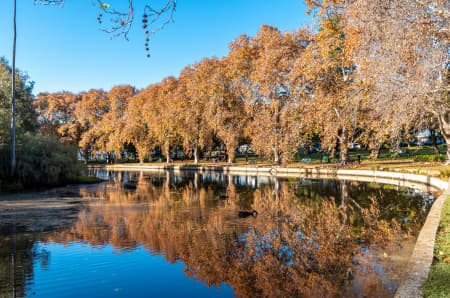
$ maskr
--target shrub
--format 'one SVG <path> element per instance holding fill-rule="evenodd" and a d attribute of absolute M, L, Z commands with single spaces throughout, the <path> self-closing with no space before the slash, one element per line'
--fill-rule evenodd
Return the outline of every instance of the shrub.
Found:
<path fill-rule="evenodd" d="M 106 160 L 104 159 L 90 159 L 86 162 L 89 164 L 106 164 Z"/>
<path fill-rule="evenodd" d="M 57 140 L 51 137 L 34 136 L 26 135 L 17 140 L 16 153 L 16 168 L 13 178 L 9 174 L 9 146 L 4 146 L 0 148 L 0 157 L 2 165 L 0 169 L 0 177 L 2 181 L 8 181 L 11 183 L 19 183 L 27 187 L 38 186 L 60 185 L 71 182 L 76 180 L 80 174 L 81 167 L 77 157 L 75 148 L 61 145 Z"/>
<path fill-rule="evenodd" d="M 446 156 L 443 154 L 435 155 L 418 155 L 414 157 L 414 161 L 417 162 L 443 162 L 446 160 Z"/>

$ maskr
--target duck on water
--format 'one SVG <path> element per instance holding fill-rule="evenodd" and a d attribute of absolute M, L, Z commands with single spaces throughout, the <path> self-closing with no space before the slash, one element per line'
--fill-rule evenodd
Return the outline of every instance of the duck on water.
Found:
<path fill-rule="evenodd" d="M 238 216 L 241 218 L 246 218 L 250 216 L 257 217 L 258 213 L 258 212 L 254 210 L 252 211 L 239 211 Z"/>

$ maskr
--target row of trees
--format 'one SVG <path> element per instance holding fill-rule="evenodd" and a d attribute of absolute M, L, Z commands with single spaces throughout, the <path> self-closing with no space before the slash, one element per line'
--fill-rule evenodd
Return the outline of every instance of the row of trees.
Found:
<path fill-rule="evenodd" d="M 184 68 L 178 77 L 169 77 L 138 92 L 132 86 L 117 86 L 110 91 L 92 90 L 78 94 L 63 92 L 38 95 L 37 108 L 43 130 L 79 147 L 87 156 L 89 151 L 122 151 L 125 143 L 132 143 L 136 148 L 142 161 L 154 147 L 160 147 L 169 162 L 171 150 L 181 145 L 198 162 L 200 152 L 210 146 L 215 135 L 225 145 L 229 162 L 233 162 L 235 149 L 241 137 L 249 137 L 255 150 L 274 159 L 275 163 L 287 161 L 300 145 L 307 143 L 314 136 L 320 137 L 322 147 L 332 151 L 339 147 L 341 163 L 349 163 L 348 147 L 355 141 L 367 144 L 376 154 L 383 143 L 390 141 L 396 147 L 411 127 L 420 128 L 424 125 L 439 124 L 440 131 L 448 144 L 450 140 L 450 129 L 448 87 L 448 53 L 447 12 L 442 1 L 411 1 L 328 0 L 308 1 L 310 11 L 316 15 L 317 27 L 283 33 L 274 27 L 263 25 L 255 37 L 243 35 L 230 43 L 230 51 L 227 57 L 206 59 Z M 447 148 L 447 163 L 450 159 L 450 148 Z"/>

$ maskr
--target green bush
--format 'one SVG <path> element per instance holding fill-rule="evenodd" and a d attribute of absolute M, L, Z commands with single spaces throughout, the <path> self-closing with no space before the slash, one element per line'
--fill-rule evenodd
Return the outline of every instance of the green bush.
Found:
<path fill-rule="evenodd" d="M 56 139 L 50 137 L 34 136 L 26 135 L 17 140 L 16 151 L 16 167 L 14 175 L 11 177 L 9 173 L 9 146 L 4 146 L 0 148 L 0 157 L 1 161 L 0 174 L 0 180 L 10 183 L 18 183 L 27 187 L 42 186 L 59 185 L 76 181 L 80 174 L 81 166 L 78 160 L 75 148 L 61 145 Z"/>
<path fill-rule="evenodd" d="M 443 162 L 446 160 L 446 156 L 443 154 L 438 154 L 440 155 L 433 154 L 435 155 L 418 155 L 414 157 L 414 161 L 417 162 Z"/>
<path fill-rule="evenodd" d="M 106 164 L 106 160 L 104 159 L 90 159 L 86 162 L 89 164 Z"/>
<path fill-rule="evenodd" d="M 139 163 L 139 160 L 138 159 L 128 158 L 122 158 L 115 161 L 118 163 Z"/>

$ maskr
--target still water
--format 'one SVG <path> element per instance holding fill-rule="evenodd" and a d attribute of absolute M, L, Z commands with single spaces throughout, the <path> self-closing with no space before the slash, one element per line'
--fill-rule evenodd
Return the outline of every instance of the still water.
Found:
<path fill-rule="evenodd" d="M 392 297 L 400 282 L 417 235 L 433 200 L 431 195 L 417 190 L 389 185 L 361 182 L 227 175 L 220 173 L 213 174 L 158 172 L 117 172 L 97 171 L 96 175 L 108 181 L 97 185 L 85 186 L 69 186 L 60 191 L 82 200 L 82 204 L 72 208 L 70 220 L 61 221 L 58 227 L 36 232 L 21 226 L 20 220 L 10 227 L 3 227 L 0 236 L 0 297 L 7 297 L 297 297 Z M 66 211 L 60 217 L 68 216 Z"/>

